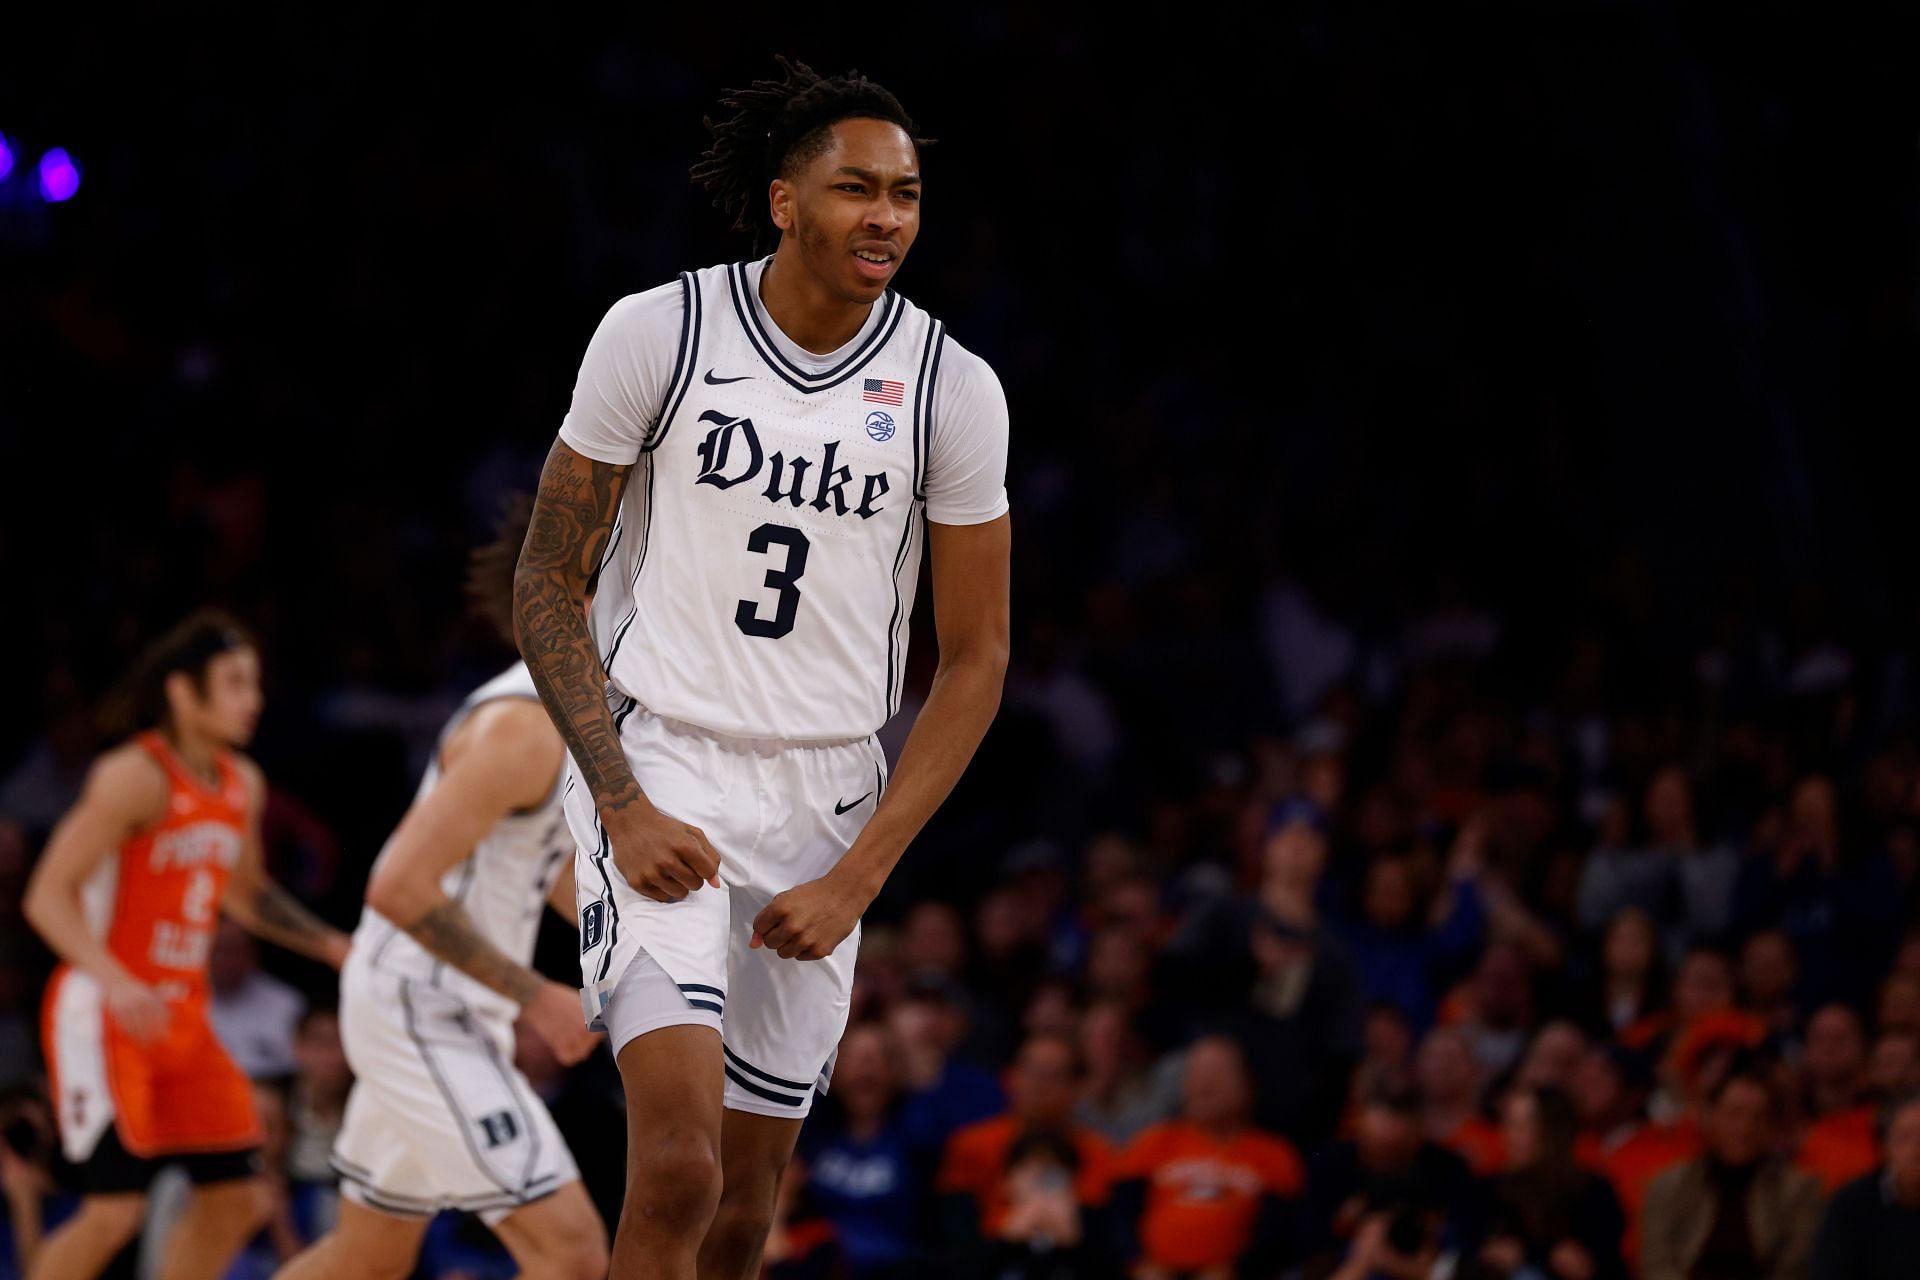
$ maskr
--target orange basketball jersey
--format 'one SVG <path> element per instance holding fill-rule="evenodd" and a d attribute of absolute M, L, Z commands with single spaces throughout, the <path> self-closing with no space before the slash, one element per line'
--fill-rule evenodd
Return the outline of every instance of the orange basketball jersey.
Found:
<path fill-rule="evenodd" d="M 62 965 L 48 986 L 43 1027 L 64 1145 L 71 1160 L 83 1160 L 112 1122 L 129 1150 L 141 1155 L 237 1148 L 257 1142 L 260 1134 L 249 1085 L 215 1038 L 208 1016 L 208 959 L 228 881 L 245 845 L 249 804 L 246 784 L 233 760 L 224 753 L 218 758 L 219 780 L 213 785 L 189 771 L 158 733 L 145 733 L 134 741 L 167 772 L 167 808 L 156 823 L 126 840 L 82 891 L 88 919 L 123 967 L 167 999 L 170 1015 L 164 1033 L 144 1043 L 129 1036 L 108 1016 L 99 986 L 90 976 Z"/>

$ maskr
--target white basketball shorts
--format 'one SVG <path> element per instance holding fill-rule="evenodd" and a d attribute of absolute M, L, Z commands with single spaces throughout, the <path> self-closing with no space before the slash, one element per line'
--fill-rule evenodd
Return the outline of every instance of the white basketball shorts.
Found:
<path fill-rule="evenodd" d="M 605 1016 L 636 955 L 643 951 L 665 971 L 686 1007 L 685 1023 L 720 1022 L 723 1046 L 723 1104 L 731 1109 L 784 1118 L 802 1118 L 830 1080 L 833 1055 L 846 1024 L 859 937 L 858 925 L 830 956 L 814 961 L 783 959 L 770 949 L 749 947 L 754 918 L 778 893 L 828 873 L 870 818 L 886 785 L 886 761 L 875 738 L 813 743 L 730 737 L 655 715 L 622 696 L 613 708 L 625 753 L 643 792 L 659 811 L 703 830 L 720 857 L 721 889 L 704 886 L 675 904 L 642 897 L 626 883 L 615 865 L 606 835 L 584 781 L 570 773 L 563 806 L 577 846 L 576 877 L 582 940 L 583 1000 L 591 1027 L 618 1031 L 632 1021 Z M 643 1022 L 649 1029 L 672 1023 L 650 1013 Z"/>
<path fill-rule="evenodd" d="M 379 972 L 356 950 L 342 972 L 340 1018 L 343 1047 L 356 1078 L 332 1157 L 344 1197 L 366 1208 L 398 1217 L 428 1217 L 446 1208 L 472 1211 L 490 1225 L 579 1177 L 577 1167 L 552 1118 L 513 1061 L 513 1027 L 496 1013 L 484 1016 L 453 995 L 422 981 Z"/>

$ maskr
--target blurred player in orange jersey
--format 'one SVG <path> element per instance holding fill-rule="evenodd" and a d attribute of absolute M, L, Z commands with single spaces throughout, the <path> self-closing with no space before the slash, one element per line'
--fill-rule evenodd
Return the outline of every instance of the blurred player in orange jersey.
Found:
<path fill-rule="evenodd" d="M 263 938 L 338 967 L 348 953 L 347 935 L 322 923 L 266 876 L 258 833 L 266 786 L 260 769 L 236 750 L 251 738 L 262 704 L 258 653 L 244 629 L 226 615 L 202 610 L 156 641 L 129 677 L 124 720 L 141 731 L 95 761 L 79 800 L 55 829 L 25 894 L 26 917 L 63 962 L 48 985 L 42 1026 L 61 1140 L 84 1181 L 82 1207 L 36 1252 L 31 1280 L 83 1280 L 96 1275 L 140 1231 L 151 1177 L 166 1163 L 182 1163 L 195 1185 L 190 1204 L 164 1251 L 161 1280 L 212 1279 L 260 1226 L 268 1206 L 256 1167 L 261 1130 L 249 1083 L 217 1041 L 208 1017 L 208 957 L 220 909 Z"/>

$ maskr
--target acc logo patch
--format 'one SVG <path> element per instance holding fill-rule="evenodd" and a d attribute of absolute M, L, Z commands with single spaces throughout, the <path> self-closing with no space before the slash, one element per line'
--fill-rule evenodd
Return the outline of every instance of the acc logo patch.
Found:
<path fill-rule="evenodd" d="M 877 410 L 868 414 L 865 423 L 867 432 L 872 439 L 878 442 L 887 442 L 895 433 L 896 428 L 894 420 L 889 414 Z"/>

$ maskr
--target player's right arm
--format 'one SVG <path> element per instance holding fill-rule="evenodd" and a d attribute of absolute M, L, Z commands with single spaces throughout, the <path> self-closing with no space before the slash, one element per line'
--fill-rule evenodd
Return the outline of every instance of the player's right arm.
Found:
<path fill-rule="evenodd" d="M 719 857 L 700 829 L 662 814 L 647 801 L 624 756 L 604 692 L 606 676 L 586 623 L 587 586 L 603 555 L 630 466 L 599 461 L 577 452 L 557 439 L 545 463 L 528 532 L 515 575 L 514 615 L 516 639 L 544 704 L 573 757 L 600 813 L 617 869 L 637 892 L 656 901 L 677 901 L 707 882 L 718 886 Z"/>
<path fill-rule="evenodd" d="M 99 983 L 108 1011 L 128 1034 L 143 1042 L 163 1032 L 169 1016 L 165 998 L 126 969 L 88 922 L 82 902 L 83 887 L 103 862 L 129 838 L 163 818 L 168 798 L 168 783 L 163 769 L 140 748 L 128 744 L 105 754 L 92 766 L 78 801 L 55 828 L 26 888 L 22 909 L 30 925 L 61 959 Z"/>
<path fill-rule="evenodd" d="M 538 806 L 552 791 L 564 761 L 561 743 L 540 705 L 513 698 L 486 703 L 473 713 L 442 746 L 440 780 L 403 816 L 366 891 L 366 904 L 412 936 L 425 950 L 515 1002 L 564 1065 L 579 1061 L 591 1051 L 597 1038 L 586 1029 L 577 992 L 541 976 L 500 951 L 440 886 L 444 873 L 469 855 L 497 822 L 513 812 Z"/>

